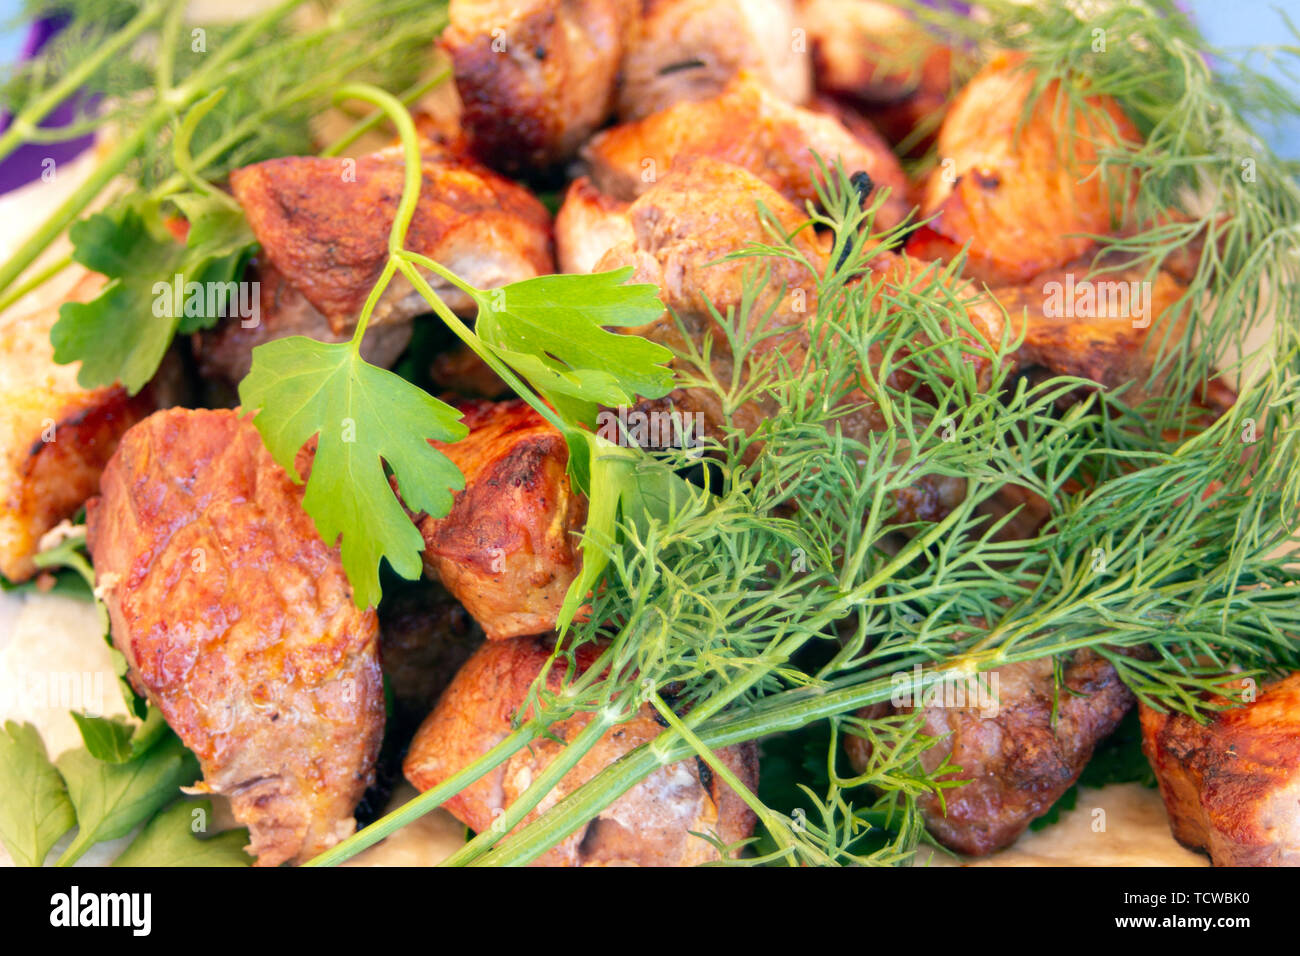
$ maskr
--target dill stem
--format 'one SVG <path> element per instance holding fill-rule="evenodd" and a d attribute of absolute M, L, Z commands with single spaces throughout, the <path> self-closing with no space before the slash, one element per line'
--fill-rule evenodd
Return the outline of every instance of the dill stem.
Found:
<path fill-rule="evenodd" d="M 5 311 L 33 290 L 41 286 L 70 265 L 73 261 L 72 254 L 66 254 L 38 270 L 31 276 L 24 281 L 0 296 L 0 312 Z"/>
<path fill-rule="evenodd" d="M 438 865 L 445 866 L 456 866 L 471 862 L 484 854 L 503 836 L 507 834 L 553 790 L 570 770 L 580 761 L 615 722 L 607 713 L 607 708 L 602 708 L 556 758 L 552 760 L 523 793 L 512 802 L 492 824 Z"/>
<path fill-rule="evenodd" d="M 362 830 L 357 832 L 304 864 L 309 867 L 322 867 L 335 866 L 361 851 L 379 842 L 395 831 L 427 814 L 504 762 L 535 739 L 543 728 L 535 721 L 520 728 L 483 755 L 438 785 L 426 791 Z"/>
<path fill-rule="evenodd" d="M 50 113 L 87 81 L 102 66 L 121 53 L 159 20 L 167 8 L 166 4 L 158 3 L 143 9 L 117 33 L 93 54 L 80 62 L 33 102 L 12 118 L 9 128 L 0 137 L 0 160 L 7 158 Z"/>
<path fill-rule="evenodd" d="M 765 804 L 717 757 L 716 752 L 703 743 L 699 738 L 665 703 L 658 693 L 651 695 L 651 703 L 669 727 L 676 731 L 683 739 L 723 782 L 727 785 L 748 805 L 776 842 L 790 865 L 796 865 L 791 851 L 794 847 L 787 828 Z"/>

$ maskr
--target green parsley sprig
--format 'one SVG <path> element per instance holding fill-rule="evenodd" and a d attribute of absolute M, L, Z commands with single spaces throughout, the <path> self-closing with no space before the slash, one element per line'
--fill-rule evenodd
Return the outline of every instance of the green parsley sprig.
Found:
<path fill-rule="evenodd" d="M 380 598 L 379 567 L 382 558 L 408 580 L 420 576 L 423 539 L 404 508 L 441 516 L 451 510 L 451 490 L 464 487 L 460 473 L 429 441 L 455 442 L 467 433 L 456 411 L 395 374 L 364 362 L 359 351 L 374 307 L 398 272 L 426 299 L 432 311 L 528 403 L 565 435 L 570 451 L 569 472 L 590 497 L 590 533 L 584 548 L 584 570 L 565 604 L 561 628 L 569 622 L 600 570 L 604 551 L 595 541 L 600 534 L 612 540 L 618 500 L 629 484 L 615 481 L 589 431 L 599 404 L 630 404 L 637 396 L 660 397 L 673 387 L 668 350 L 645 340 L 608 331 L 609 327 L 644 325 L 663 312 L 653 286 L 623 284 L 632 270 L 588 276 L 564 275 L 540 277 L 493 290 L 477 289 L 437 262 L 404 249 L 404 239 L 419 199 L 422 163 L 419 140 L 409 113 L 395 97 L 373 87 L 347 86 L 337 96 L 369 102 L 389 116 L 400 134 L 406 166 L 404 188 L 390 232 L 388 259 L 359 316 L 355 333 L 348 343 L 324 344 L 297 335 L 254 348 L 251 372 L 239 385 L 239 395 L 275 460 L 296 478 L 294 460 L 306 441 L 316 438 L 316 455 L 303 503 L 327 544 L 341 541 L 342 560 L 359 607 L 374 606 Z M 436 295 L 422 268 L 468 293 L 478 307 L 477 329 L 471 329 Z M 400 491 L 400 501 L 389 484 L 389 473 Z"/>

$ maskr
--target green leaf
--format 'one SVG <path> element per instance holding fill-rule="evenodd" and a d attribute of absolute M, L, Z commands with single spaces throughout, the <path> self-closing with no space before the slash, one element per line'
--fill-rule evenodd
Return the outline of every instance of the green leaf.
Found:
<path fill-rule="evenodd" d="M 244 409 L 257 412 L 254 422 L 273 457 L 297 481 L 294 459 L 306 441 L 318 436 L 317 454 L 302 502 L 325 542 L 331 546 L 340 539 L 343 564 L 358 607 L 376 606 L 381 595 L 379 564 L 384 557 L 401 577 L 416 579 L 422 571 L 423 538 L 401 502 L 414 511 L 444 516 L 452 506 L 451 490 L 464 488 L 464 478 L 449 459 L 430 445 L 428 440 L 457 441 L 468 432 L 457 411 L 394 374 L 365 362 L 352 343 L 324 344 L 297 335 L 254 348 L 251 372 L 238 387 Z M 402 501 L 392 491 L 385 464 L 397 479 Z"/>
<path fill-rule="evenodd" d="M 684 481 L 665 465 L 646 456 L 640 449 L 620 446 L 592 433 L 574 428 L 566 434 L 570 452 L 570 469 L 576 482 L 588 495 L 588 514 L 581 544 L 582 569 L 567 591 L 557 619 L 557 630 L 562 630 L 570 624 L 609 563 L 610 550 L 617 544 L 619 517 L 641 529 L 653 517 L 664 518 L 669 508 L 679 506 L 691 492 Z"/>
<path fill-rule="evenodd" d="M 57 865 L 69 865 L 79 858 L 94 844 L 123 836 L 175 798 L 179 787 L 192 783 L 200 774 L 197 760 L 174 735 L 167 735 L 155 746 L 140 756 L 120 764 L 101 761 L 84 748 L 68 752 L 58 758 L 55 764 L 66 782 L 69 796 L 76 811 L 79 833 L 60 858 Z"/>
<path fill-rule="evenodd" d="M 646 284 L 623 285 L 632 273 L 632 268 L 589 275 L 558 275 L 533 278 L 482 295 L 476 329 L 480 338 L 551 401 L 558 395 L 606 405 L 629 404 L 639 395 L 653 399 L 667 394 L 674 385 L 673 373 L 666 365 L 673 355 L 667 348 L 639 337 L 609 332 L 610 327 L 637 327 L 655 321 L 664 311 L 655 286 Z"/>
<path fill-rule="evenodd" d="M 198 833 L 205 832 L 212 815 L 211 801 L 206 800 L 180 800 L 158 813 L 111 865 L 115 867 L 247 867 L 254 861 L 242 848 L 248 843 L 248 831 L 243 828 L 228 830 L 207 838 L 199 837 Z"/>
<path fill-rule="evenodd" d="M 73 711 L 71 715 L 77 724 L 86 748 L 96 759 L 117 764 L 124 763 L 145 753 L 168 729 L 159 709 L 151 706 L 143 723 L 133 724 L 119 718 L 103 718 L 89 717 Z"/>
<path fill-rule="evenodd" d="M 76 824 L 76 816 L 63 779 L 49 759 L 38 731 L 30 723 L 18 724 L 8 720 L 0 731 L 0 812 L 0 838 L 15 863 L 20 866 L 40 866 L 56 841 Z"/>
<path fill-rule="evenodd" d="M 167 229 L 159 203 L 137 200 L 93 215 L 73 225 L 69 231 L 75 260 L 111 280 L 93 301 L 64 303 L 51 334 L 56 363 L 82 362 L 77 382 L 87 388 L 120 383 L 135 395 L 154 375 L 177 330 L 188 332 L 214 325 L 219 315 L 188 315 L 163 288 L 171 289 L 179 274 L 182 283 L 230 282 L 238 275 L 255 241 L 242 215 L 216 198 L 183 193 L 171 199 L 191 223 L 186 243 L 177 242 Z"/>

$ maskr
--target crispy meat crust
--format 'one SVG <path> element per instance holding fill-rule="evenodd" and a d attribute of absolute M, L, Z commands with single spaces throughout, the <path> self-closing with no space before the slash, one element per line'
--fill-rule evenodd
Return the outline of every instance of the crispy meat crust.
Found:
<path fill-rule="evenodd" d="M 1187 716 L 1161 713 L 1142 705 L 1140 710 L 1144 750 L 1157 776 L 1174 837 L 1188 847 L 1206 850 L 1216 866 L 1300 866 L 1300 714 L 1300 672 L 1263 688 L 1253 703 L 1219 713 L 1204 727 Z"/>
<path fill-rule="evenodd" d="M 252 362 L 251 350 L 256 346 L 292 335 L 302 335 L 324 342 L 342 342 L 350 339 L 354 328 L 336 332 L 326 318 L 267 260 L 251 263 L 244 278 L 259 283 L 259 310 L 257 323 L 246 328 L 239 316 L 224 317 L 214 328 L 194 333 L 191 342 L 200 375 L 223 382 L 233 388 L 249 373 Z M 368 329 L 362 345 L 362 355 L 368 362 L 390 368 L 410 342 L 413 326 L 403 322 L 385 324 Z"/>
<path fill-rule="evenodd" d="M 618 68 L 636 20 L 637 0 L 453 0 L 449 9 L 449 24 L 440 42 L 452 60 L 456 82 L 463 106 L 462 120 L 475 153 L 495 168 L 518 172 L 539 169 L 567 159 L 607 119 L 613 107 Z"/>
<path fill-rule="evenodd" d="M 0 574 L 14 583 L 28 579 L 37 571 L 32 561 L 44 533 L 69 517 L 98 489 L 100 474 L 124 431 L 156 408 L 155 390 L 148 388 L 132 398 L 119 386 L 85 389 L 75 382 L 81 365 L 55 365 L 49 334 L 58 317 L 59 302 L 0 318 L 0 402 L 6 410 L 0 421 Z M 105 278 L 74 266 L 81 273 L 66 296 L 66 301 L 88 301 L 98 294 Z"/>
<path fill-rule="evenodd" d="M 640 17 L 622 65 L 617 114 L 624 120 L 640 119 L 680 102 L 715 97 L 740 71 L 748 71 L 764 88 L 792 103 L 805 102 L 812 88 L 809 59 L 792 44 L 796 24 L 792 0 L 642 0 Z"/>
<path fill-rule="evenodd" d="M 269 263 L 325 317 L 336 335 L 348 334 L 387 261 L 389 234 L 403 188 L 404 166 L 401 149 L 391 148 L 353 160 L 300 157 L 273 159 L 231 172 L 231 186 Z M 479 288 L 493 288 L 554 271 L 549 213 L 529 191 L 468 159 L 429 144 L 424 156 L 420 199 L 406 237 L 406 248 L 434 259 Z M 395 279 L 375 309 L 370 327 L 405 321 L 430 309 L 423 299 L 401 278 Z M 473 309 L 468 297 L 431 278 L 431 282 L 453 309 Z"/>
<path fill-rule="evenodd" d="M 871 0 L 802 0 L 797 4 L 800 25 L 806 29 L 813 56 L 814 79 L 818 90 L 851 100 L 862 109 L 890 143 L 900 143 L 944 107 L 952 93 L 953 51 L 939 43 L 900 8 Z M 932 137 L 925 137 L 916 147 L 923 152 Z"/>
<path fill-rule="evenodd" d="M 751 73 L 741 72 L 715 97 L 677 103 L 640 121 L 615 127 L 597 135 L 583 150 L 597 188 L 616 199 L 630 200 L 652 188 L 658 172 L 670 169 L 679 158 L 705 156 L 731 163 L 750 171 L 802 209 L 804 202 L 817 200 L 816 186 L 821 177 L 816 156 L 829 166 L 841 161 L 847 172 L 865 171 L 877 188 L 887 187 L 891 193 L 878 215 L 876 228 L 896 226 L 908 212 L 906 177 L 889 148 L 864 122 L 855 135 L 834 115 L 793 106 L 766 90 Z"/>
<path fill-rule="evenodd" d="M 1118 226 L 1124 190 L 1133 186 L 1112 167 L 1105 177 L 1098 172 L 1098 157 L 1106 147 L 1139 140 L 1136 130 L 1112 99 L 1089 98 L 1091 109 L 1069 112 L 1053 83 L 1040 96 L 1029 119 L 1018 129 L 1035 78 L 1014 54 L 996 56 L 957 96 L 940 129 L 936 150 L 943 160 L 928 178 L 923 213 L 935 218 L 912 235 L 906 250 L 919 258 L 952 260 L 965 243 L 970 242 L 966 274 L 992 284 L 1014 284 L 1084 256 L 1095 244 L 1086 234 L 1104 234 Z"/>
<path fill-rule="evenodd" d="M 629 203 L 614 198 L 601 191 L 585 175 L 571 181 L 555 221 L 557 261 L 562 272 L 581 274 L 594 272 L 602 256 L 610 249 L 624 242 L 635 242 L 635 235 L 627 213 Z"/>
<path fill-rule="evenodd" d="M 204 790 L 229 796 L 236 819 L 250 828 L 250 850 L 262 867 L 308 860 L 354 831 L 353 810 L 371 778 L 385 720 L 375 613 L 357 610 L 336 549 L 325 547 L 301 504 L 303 489 L 275 464 L 252 424 L 232 411 L 175 410 L 156 413 L 127 432 L 102 477 L 102 495 L 88 504 L 88 545 L 110 615 L 115 646 L 127 656 L 133 680 L 201 762 Z"/>
<path fill-rule="evenodd" d="M 456 494 L 452 509 L 444 518 L 420 517 L 419 526 L 426 545 L 424 560 L 426 572 L 437 577 L 481 625 L 491 641 L 552 630 L 566 591 L 581 569 L 579 537 L 586 518 L 586 499 L 571 488 L 566 473 L 568 450 L 562 435 L 521 400 L 501 402 L 467 401 L 460 406 L 470 435 L 455 444 L 434 443 L 465 475 L 466 487 Z"/>
<path fill-rule="evenodd" d="M 961 770 L 942 779 L 971 781 L 944 791 L 943 800 L 929 793 L 918 801 L 929 830 L 942 844 L 967 855 L 983 856 L 1010 845 L 1033 820 L 1045 813 L 1076 780 L 1101 739 L 1112 733 L 1134 700 L 1110 664 L 1090 651 L 1080 651 L 1065 665 L 1055 728 L 1052 724 L 1053 688 L 1052 661 L 1043 659 L 999 668 L 996 715 L 982 716 L 979 707 L 968 699 L 965 706 L 924 705 L 924 734 L 939 739 L 921 756 L 922 766 L 931 773 L 947 760 Z M 870 759 L 870 746 L 861 737 L 847 736 L 846 749 L 854 766 L 861 771 Z"/>
<path fill-rule="evenodd" d="M 660 768 L 598 815 L 593 821 L 538 859 L 537 865 L 690 865 L 718 858 L 713 846 L 687 832 L 715 832 L 728 845 L 750 836 L 756 819 L 740 797 L 711 773 L 702 774 L 697 761 L 684 761 Z M 486 752 L 510 732 L 512 716 L 523 706 L 531 684 L 541 672 L 553 645 L 543 637 L 487 643 L 465 664 L 416 735 L 404 766 L 406 778 L 422 792 L 434 787 Z M 445 808 L 476 832 L 488 829 L 499 814 L 514 801 L 560 752 L 564 744 L 541 738 L 446 802 Z M 626 753 L 662 732 L 647 704 L 633 719 L 606 732 L 542 803 L 542 811 Z M 752 790 L 758 785 L 757 747 L 749 744 L 717 750 L 719 758 Z M 570 740 L 590 722 L 591 714 L 581 714 L 549 728 L 560 741 Z M 585 645 L 575 652 L 579 671 L 589 668 L 600 652 L 596 645 Z M 557 691 L 562 687 L 563 664 L 548 673 L 548 687 Z M 520 825 L 530 823 L 539 813 L 535 809 Z"/>

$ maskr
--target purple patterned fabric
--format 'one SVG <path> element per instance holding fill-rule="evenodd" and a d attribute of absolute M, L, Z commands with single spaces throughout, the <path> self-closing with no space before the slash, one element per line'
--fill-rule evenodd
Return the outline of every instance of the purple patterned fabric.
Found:
<path fill-rule="evenodd" d="M 56 166 L 74 159 L 92 145 L 94 138 L 91 133 L 71 140 L 45 144 L 27 144 L 17 149 L 0 164 L 0 193 L 8 192 L 39 178 L 48 166 L 46 160 L 53 160 Z M 45 18 L 33 24 L 24 43 L 20 59 L 25 61 L 36 55 L 64 25 L 64 18 Z M 68 124 L 78 114 L 75 97 L 57 106 L 40 126 L 47 128 L 57 128 Z M 0 131 L 8 128 L 11 118 L 6 111 L 0 114 Z"/>

